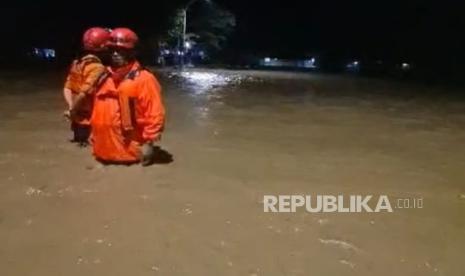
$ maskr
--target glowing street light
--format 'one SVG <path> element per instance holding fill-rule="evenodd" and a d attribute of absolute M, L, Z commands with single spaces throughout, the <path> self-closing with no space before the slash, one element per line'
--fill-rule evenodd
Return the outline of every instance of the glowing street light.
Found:
<path fill-rule="evenodd" d="M 186 40 L 187 24 L 187 12 L 190 6 L 191 6 L 199 0 L 192 0 L 188 2 L 182 11 L 183 15 L 183 25 L 182 42 L 183 48 L 182 50 L 184 53 L 185 49 L 189 49 L 186 44 Z M 211 0 L 203 0 L 206 1 L 207 3 L 211 3 Z M 184 62 L 184 61 L 182 58 L 182 66 Z"/>

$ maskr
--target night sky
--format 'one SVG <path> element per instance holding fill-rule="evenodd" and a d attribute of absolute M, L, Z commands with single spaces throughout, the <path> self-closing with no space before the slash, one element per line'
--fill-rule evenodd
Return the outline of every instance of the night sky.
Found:
<path fill-rule="evenodd" d="M 403 1 L 394 0 L 388 1 L 379 0 L 371 1 L 297 1 L 293 0 L 279 1 L 249 0 L 213 0 L 235 13 L 237 22 L 236 32 L 231 39 L 229 49 L 238 53 L 288 57 L 298 57 L 315 53 L 331 56 L 413 61 L 419 63 L 443 64 L 457 67 L 461 64 L 465 64 L 464 53 L 465 9 L 456 1 L 431 1 L 427 0 Z M 2 56 L 12 57 L 11 53 L 16 50 L 35 46 L 56 48 L 62 51 L 70 51 L 78 45 L 82 31 L 88 27 L 96 25 L 113 27 L 120 26 L 128 26 L 134 28 L 140 35 L 142 39 L 163 32 L 173 11 L 188 1 L 152 1 L 154 8 L 150 8 L 142 2 L 126 1 L 119 3 L 88 3 L 76 0 L 74 7 L 70 2 L 58 4 L 44 1 L 19 1 L 4 5 L 2 13 Z"/>

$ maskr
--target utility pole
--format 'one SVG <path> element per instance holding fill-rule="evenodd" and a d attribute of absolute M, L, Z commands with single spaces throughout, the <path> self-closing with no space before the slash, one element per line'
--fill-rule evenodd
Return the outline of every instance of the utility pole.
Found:
<path fill-rule="evenodd" d="M 184 57 L 186 53 L 186 42 L 187 22 L 187 12 L 190 6 L 192 5 L 199 0 L 190 0 L 186 5 L 182 11 L 183 15 L 183 27 L 182 38 L 181 55 L 182 53 L 181 60 L 181 67 L 184 67 Z M 210 0 L 206 0 L 204 1 L 210 2 Z"/>

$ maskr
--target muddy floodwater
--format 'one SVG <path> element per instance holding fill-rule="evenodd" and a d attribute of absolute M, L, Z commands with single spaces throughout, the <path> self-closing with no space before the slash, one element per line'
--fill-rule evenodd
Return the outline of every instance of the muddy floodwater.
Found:
<path fill-rule="evenodd" d="M 89 149 L 82 149 L 67 141 L 70 135 L 67 123 L 61 116 L 64 106 L 61 96 L 62 73 L 2 73 L 0 84 L 0 276 L 100 275 L 248 275 L 325 275 L 420 275 L 465 276 L 465 102 L 458 91 L 417 85 L 343 76 L 332 76 L 313 74 L 248 71 L 192 70 L 181 72 L 165 70 L 157 73 L 163 86 L 168 116 L 166 132 L 160 145 L 174 159 L 145 168 L 138 166 L 104 166 L 94 162 Z M 311 213 L 299 208 L 296 213 L 264 213 L 263 195 L 387 195 L 392 202 L 393 213 Z M 396 208 L 397 199 L 421 200 L 423 208 Z"/>

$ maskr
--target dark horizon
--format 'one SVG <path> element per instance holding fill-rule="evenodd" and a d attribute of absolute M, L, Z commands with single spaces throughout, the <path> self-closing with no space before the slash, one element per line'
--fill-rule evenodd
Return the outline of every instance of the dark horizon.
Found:
<path fill-rule="evenodd" d="M 273 56 L 285 58 L 297 58 L 316 54 L 338 59 L 380 59 L 392 62 L 410 62 L 424 66 L 458 68 L 465 64 L 465 58 L 461 36 L 465 23 L 459 4 L 436 3 L 432 1 L 309 1 L 305 3 L 298 1 L 275 1 L 215 0 L 213 1 L 235 13 L 237 24 L 236 29 L 229 42 L 227 50 L 239 55 L 250 55 Z M 23 51 L 32 47 L 45 47 L 56 48 L 59 53 L 65 51 L 74 52 L 79 44 L 82 31 L 89 26 L 128 26 L 135 29 L 143 40 L 160 35 L 164 32 L 173 13 L 188 1 L 159 1 L 152 6 L 121 4 L 92 3 L 81 9 L 72 7 L 67 3 L 54 3 L 43 1 L 34 3 L 14 3 L 4 8 L 3 27 L 3 36 L 9 44 L 3 44 L 1 54 L 3 58 L 19 55 Z"/>

